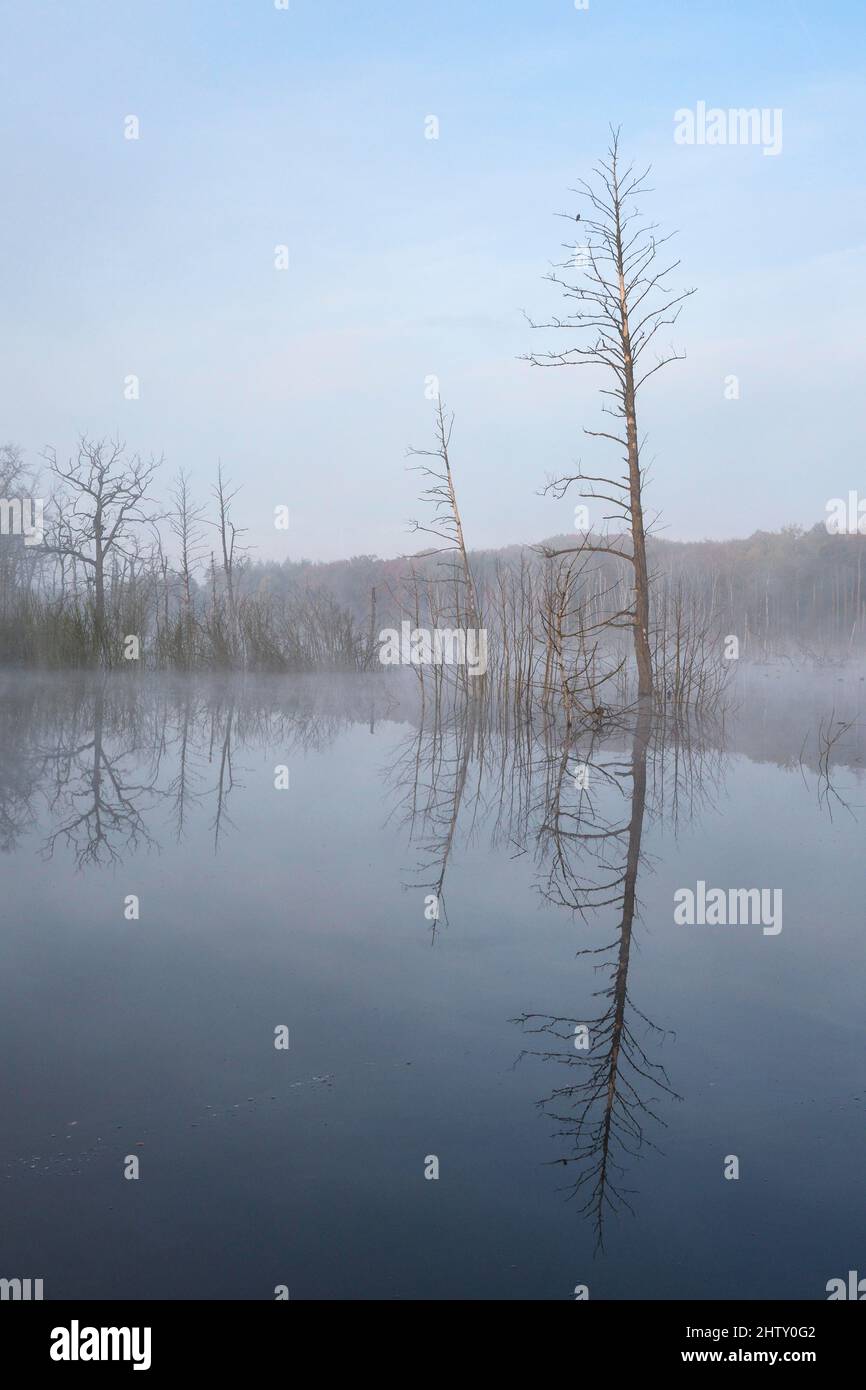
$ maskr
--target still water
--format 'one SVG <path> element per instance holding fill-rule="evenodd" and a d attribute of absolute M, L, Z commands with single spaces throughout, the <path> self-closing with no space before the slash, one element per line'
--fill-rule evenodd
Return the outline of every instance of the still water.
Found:
<path fill-rule="evenodd" d="M 0 1277 L 43 1278 L 46 1298 L 272 1299 L 279 1285 L 294 1299 L 569 1299 L 584 1284 L 591 1298 L 826 1298 L 826 1282 L 864 1264 L 864 792 L 863 683 L 855 672 L 795 676 L 767 667 L 744 676 L 725 718 L 684 725 L 658 719 L 596 728 L 571 745 L 554 731 L 510 725 L 484 711 L 423 710 L 402 677 L 215 682 L 8 676 L 0 681 L 1 1056 Z M 760 923 L 676 925 L 674 893 L 697 886 L 783 891 L 782 930 L 769 935 Z"/>

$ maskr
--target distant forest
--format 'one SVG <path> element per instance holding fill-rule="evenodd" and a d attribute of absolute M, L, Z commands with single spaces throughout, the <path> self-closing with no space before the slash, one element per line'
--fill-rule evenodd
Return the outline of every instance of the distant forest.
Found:
<path fill-rule="evenodd" d="M 790 524 L 777 531 L 757 531 L 747 538 L 683 542 L 648 536 L 647 547 L 659 597 L 681 591 L 716 613 L 720 628 L 737 634 L 753 659 L 799 649 L 805 654 L 827 655 L 843 646 L 866 652 L 866 535 L 830 535 L 822 521 L 808 530 Z M 435 575 L 436 560 L 413 561 L 408 556 L 385 560 L 362 555 L 334 562 L 293 561 L 251 563 L 244 572 L 244 592 L 287 596 L 304 591 L 326 595 L 349 614 L 357 627 L 363 628 L 370 611 L 370 593 L 376 587 L 381 616 L 396 620 L 399 605 L 387 606 L 387 596 L 399 594 L 411 565 Z M 500 572 L 518 573 L 521 564 L 540 566 L 545 551 L 580 547 L 581 535 L 559 534 L 530 545 L 516 545 L 490 550 L 468 549 L 473 575 L 481 591 L 494 591 Z M 617 582 L 616 562 L 597 557 L 598 583 L 607 586 Z"/>
<path fill-rule="evenodd" d="M 187 477 L 177 474 L 164 507 L 151 498 L 157 466 L 114 452 L 114 445 L 86 445 L 46 513 L 44 540 L 28 545 L 21 534 L 0 534 L 0 661 L 7 665 L 58 667 L 123 664 L 123 641 L 131 633 L 139 639 L 141 664 L 149 669 L 353 670 L 378 668 L 378 632 L 407 618 L 418 623 L 466 621 L 470 612 L 513 647 L 546 643 L 558 587 L 562 612 L 583 611 L 581 631 L 591 630 L 596 614 L 628 606 L 627 575 L 615 553 L 585 556 L 582 535 L 558 535 L 533 545 L 467 551 L 470 578 L 458 573 L 453 550 L 384 560 L 368 554 L 332 562 L 259 560 L 242 545 L 243 532 L 236 520 L 238 490 L 219 474 L 208 507 L 193 500 Z M 786 655 L 827 662 L 866 651 L 864 621 L 866 536 L 830 534 L 821 521 L 807 531 L 795 526 L 725 541 L 682 542 L 647 536 L 654 631 L 675 642 L 677 630 L 716 641 L 735 633 L 746 660 Z M 0 448 L 0 498 L 33 496 L 37 485 L 17 448 Z M 100 486 L 105 496 L 99 519 L 95 513 Z M 614 553 L 621 535 L 605 537 Z M 471 604 L 465 598 L 467 582 L 475 588 Z"/>

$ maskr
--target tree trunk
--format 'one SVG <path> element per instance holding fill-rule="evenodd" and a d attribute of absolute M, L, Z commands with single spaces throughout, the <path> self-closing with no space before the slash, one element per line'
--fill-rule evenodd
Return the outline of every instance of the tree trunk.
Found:
<path fill-rule="evenodd" d="M 626 424 L 631 530 L 634 576 L 634 645 L 638 676 L 638 698 L 651 697 L 653 693 L 652 659 L 649 640 L 649 584 L 642 505 L 638 433 L 637 435 L 634 366 L 628 312 L 628 307 L 619 201 L 616 201 L 616 246 L 621 318 L 621 332 L 624 363 L 623 402 Z"/>
<path fill-rule="evenodd" d="M 94 611 L 94 622 L 96 643 L 100 657 L 105 658 L 105 605 L 104 572 L 103 526 L 101 510 L 97 509 L 94 524 L 94 584 L 95 588 Z"/>

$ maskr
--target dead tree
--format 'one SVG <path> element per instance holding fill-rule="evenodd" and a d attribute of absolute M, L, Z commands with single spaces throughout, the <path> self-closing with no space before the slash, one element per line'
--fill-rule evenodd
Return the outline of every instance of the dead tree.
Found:
<path fill-rule="evenodd" d="M 61 465 L 53 448 L 43 454 L 51 473 L 61 482 L 62 494 L 58 499 L 59 512 L 50 549 L 55 555 L 68 558 L 83 566 L 93 586 L 93 618 L 95 647 L 103 662 L 111 663 L 106 630 L 106 563 L 119 557 L 127 557 L 137 528 L 156 519 L 147 511 L 148 489 L 161 461 L 151 458 L 145 462 L 137 454 L 127 458 L 125 444 L 119 440 L 91 440 L 82 434 L 78 443 L 77 457 Z"/>
<path fill-rule="evenodd" d="M 181 581 L 182 622 L 181 627 L 184 660 L 191 665 L 194 655 L 193 575 L 202 555 L 202 524 L 203 506 L 194 503 L 190 489 L 188 474 L 181 468 L 177 473 L 171 496 L 170 526 L 178 547 L 178 571 Z"/>
<path fill-rule="evenodd" d="M 596 365 L 608 369 L 614 382 L 601 393 L 610 399 L 602 409 L 621 424 L 613 430 L 584 430 L 584 434 L 613 442 L 624 449 L 625 473 L 619 478 L 580 472 L 554 481 L 549 487 L 560 497 L 575 482 L 581 496 L 603 500 L 615 509 L 606 519 L 624 523 L 629 546 L 585 539 L 582 548 L 627 559 L 633 570 L 633 601 L 626 618 L 633 631 L 639 697 L 650 697 L 654 691 L 650 638 L 650 601 L 643 491 L 645 476 L 641 463 L 636 404 L 638 390 L 660 367 L 683 356 L 670 348 L 650 365 L 643 356 L 663 327 L 675 323 L 683 301 L 693 290 L 674 293 L 666 287 L 666 277 L 680 264 L 675 260 L 659 268 L 656 256 L 671 236 L 656 238 L 656 223 L 643 224 L 634 200 L 649 190 L 645 182 L 649 169 L 635 176 L 632 165 L 623 168 L 619 154 L 619 130 L 612 128 L 607 156 L 596 166 L 594 183 L 580 182 L 575 192 L 584 202 L 586 212 L 577 213 L 582 244 L 565 243 L 570 255 L 546 277 L 577 305 L 574 312 L 545 324 L 530 323 L 533 328 L 557 329 L 585 334 L 590 341 L 559 351 L 530 354 L 526 360 L 537 366 Z"/>
<path fill-rule="evenodd" d="M 223 566 L 223 572 L 229 624 L 229 643 L 233 653 L 240 645 L 240 627 L 236 587 L 237 564 L 242 552 L 242 547 L 237 546 L 237 539 L 244 529 L 237 528 L 231 518 L 231 505 L 240 488 L 229 491 L 230 482 L 224 477 L 221 463 L 219 463 L 217 481 L 212 491 L 217 502 L 218 518 L 213 524 L 219 532 Z"/>
<path fill-rule="evenodd" d="M 192 588 L 194 571 L 200 559 L 202 550 L 202 538 L 201 519 L 204 509 L 203 505 L 196 505 L 192 499 L 187 472 L 181 468 L 177 473 L 171 495 L 173 506 L 170 515 L 170 526 L 178 545 L 178 569 L 182 582 L 183 602 L 188 612 L 192 607 Z"/>
<path fill-rule="evenodd" d="M 408 449 L 409 457 L 426 457 L 438 459 L 441 466 L 416 465 L 416 470 L 429 480 L 429 485 L 422 496 L 433 505 L 432 525 L 423 525 L 416 521 L 410 523 L 412 530 L 431 535 L 445 543 L 439 547 L 421 552 L 415 559 L 456 552 L 458 577 L 464 591 L 464 605 L 469 627 L 479 627 L 479 601 L 467 553 L 450 462 L 449 449 L 454 417 L 446 414 L 443 402 L 438 398 L 435 411 L 435 446 L 433 450 Z M 458 598 L 456 621 L 460 621 L 460 606 Z"/>

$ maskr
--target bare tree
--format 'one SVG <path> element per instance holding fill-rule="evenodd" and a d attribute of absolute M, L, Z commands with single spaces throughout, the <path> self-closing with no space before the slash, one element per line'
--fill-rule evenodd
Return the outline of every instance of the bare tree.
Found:
<path fill-rule="evenodd" d="M 416 470 L 429 480 L 429 486 L 422 495 L 433 507 L 432 525 L 426 526 L 414 520 L 410 523 L 412 530 L 428 534 L 444 542 L 439 548 L 422 552 L 416 558 L 455 552 L 458 557 L 457 566 L 465 592 L 464 603 L 470 626 L 477 626 L 479 622 L 479 602 L 466 548 L 451 467 L 449 449 L 454 419 L 453 414 L 447 415 L 441 398 L 437 398 L 435 413 L 435 446 L 433 450 L 408 449 L 408 456 L 438 458 L 440 466 L 416 465 Z"/>
<path fill-rule="evenodd" d="M 229 491 L 230 481 L 224 477 L 221 462 L 218 466 L 217 484 L 212 489 L 218 508 L 218 519 L 214 524 L 219 532 L 229 621 L 230 641 L 233 647 L 238 645 L 240 636 L 236 590 L 235 583 L 236 563 L 242 549 L 237 546 L 237 539 L 244 531 L 236 527 L 231 518 L 231 505 L 240 488 Z"/>
<path fill-rule="evenodd" d="M 83 566 L 93 586 L 93 616 L 96 647 L 103 660 L 110 660 L 106 638 L 106 561 L 120 556 L 128 559 L 136 527 L 155 520 L 146 508 L 149 486 L 162 461 L 151 458 L 144 462 L 138 455 L 127 456 L 125 443 L 119 440 L 92 440 L 83 435 L 78 440 L 77 456 L 65 465 L 59 464 L 54 448 L 49 448 L 43 455 L 51 473 L 60 481 L 61 491 L 56 499 L 57 513 L 53 538 L 49 547 L 57 555 L 72 558 L 75 563 Z"/>
<path fill-rule="evenodd" d="M 172 493 L 172 509 L 170 515 L 170 526 L 179 548 L 178 567 L 182 589 L 182 627 L 185 659 L 191 663 L 193 657 L 193 608 L 192 593 L 193 575 L 202 553 L 202 539 L 203 535 L 201 523 L 204 507 L 194 503 L 190 490 L 188 474 L 181 468 L 177 473 Z"/>
<path fill-rule="evenodd" d="M 597 165 L 593 184 L 582 181 L 574 191 L 588 205 L 587 214 L 577 213 L 583 239 L 581 246 L 565 244 L 571 255 L 546 277 L 578 305 L 574 312 L 545 324 L 532 323 L 532 327 L 584 332 L 591 341 L 556 352 L 530 354 L 527 360 L 538 366 L 603 365 L 613 376 L 613 385 L 602 392 L 610 401 L 602 409 L 621 423 L 621 432 L 585 430 L 586 435 L 611 441 L 624 448 L 625 473 L 620 479 L 579 472 L 550 484 L 559 497 L 573 483 L 579 484 L 581 496 L 602 499 L 614 508 L 612 517 L 626 524 L 631 550 L 620 544 L 598 543 L 588 536 L 581 547 L 593 552 L 619 555 L 631 563 L 633 574 L 633 603 L 626 618 L 633 631 L 639 698 L 653 695 L 649 608 L 650 603 L 643 496 L 644 471 L 641 465 L 636 404 L 637 394 L 647 379 L 666 364 L 683 356 L 670 349 L 650 364 L 642 359 L 659 331 L 677 320 L 682 302 L 693 290 L 672 293 L 665 279 L 680 263 L 676 260 L 658 268 L 657 254 L 671 236 L 656 238 L 656 223 L 643 224 L 635 200 L 648 190 L 645 182 L 649 169 L 635 176 L 632 165 L 623 168 L 619 154 L 619 129 L 612 129 L 607 156 Z M 560 273 L 582 267 L 584 275 L 577 278 Z"/>
<path fill-rule="evenodd" d="M 191 609 L 193 573 L 201 554 L 202 532 L 200 522 L 205 507 L 194 504 L 190 490 L 188 474 L 181 468 L 177 473 L 172 493 L 173 509 L 170 516 L 170 527 L 178 543 L 179 551 L 179 572 L 183 587 L 183 599 L 188 613 Z"/>

